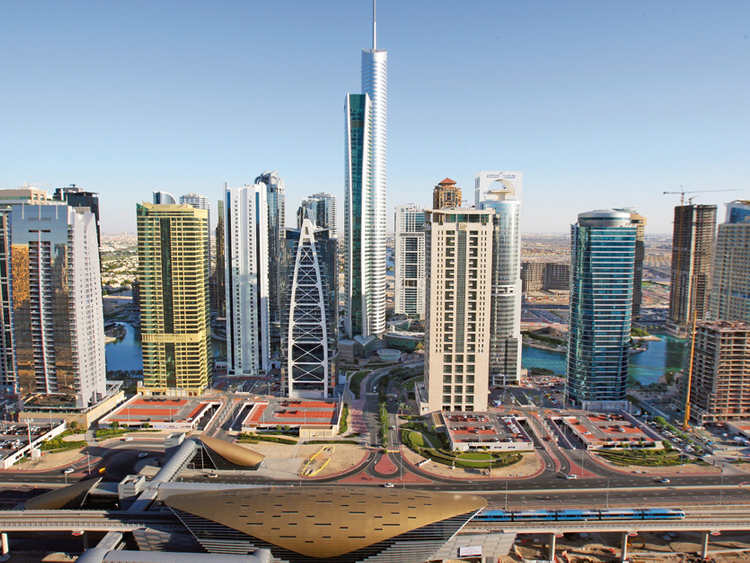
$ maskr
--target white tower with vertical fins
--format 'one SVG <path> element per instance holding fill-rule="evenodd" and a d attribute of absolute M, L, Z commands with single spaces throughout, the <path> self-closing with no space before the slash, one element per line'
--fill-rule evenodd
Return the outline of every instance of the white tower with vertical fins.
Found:
<path fill-rule="evenodd" d="M 376 48 L 376 29 L 375 4 L 373 4 L 373 48 L 362 52 L 361 80 L 362 100 L 355 100 L 357 96 L 348 95 L 345 109 L 347 127 L 345 220 L 346 242 L 346 293 L 347 305 L 346 332 L 350 337 L 356 334 L 375 335 L 385 332 L 386 202 L 387 105 L 387 51 Z M 360 117 L 355 115 L 357 109 L 364 114 Z"/>

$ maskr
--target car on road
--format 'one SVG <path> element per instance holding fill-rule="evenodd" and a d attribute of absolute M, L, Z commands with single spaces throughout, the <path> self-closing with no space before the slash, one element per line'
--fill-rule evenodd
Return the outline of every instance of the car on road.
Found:
<path fill-rule="evenodd" d="M 139 459 L 148 457 L 149 455 L 149 453 L 145 452 L 143 452 L 138 455 L 138 457 Z"/>
<path fill-rule="evenodd" d="M 127 437 L 123 439 L 125 440 L 123 441 L 128 442 L 132 442 L 134 440 L 133 437 Z"/>
<path fill-rule="evenodd" d="M 658 478 L 654 480 L 658 483 L 664 483 L 664 484 L 672 482 L 670 480 L 670 479 L 663 477 L 662 478 Z"/>
<path fill-rule="evenodd" d="M 388 488 L 394 488 L 395 485 L 393 483 L 389 482 L 384 484 L 383 483 L 383 487 Z"/>
<path fill-rule="evenodd" d="M 206 476 L 209 478 L 217 478 L 218 476 L 218 474 L 214 473 L 212 473 Z"/>
<path fill-rule="evenodd" d="M 74 473 L 75 469 L 73 468 L 68 468 L 63 471 L 63 474 L 68 475 Z"/>
<path fill-rule="evenodd" d="M 572 480 L 574 480 L 578 478 L 578 476 L 574 474 L 569 474 L 565 476 L 565 479 Z"/>

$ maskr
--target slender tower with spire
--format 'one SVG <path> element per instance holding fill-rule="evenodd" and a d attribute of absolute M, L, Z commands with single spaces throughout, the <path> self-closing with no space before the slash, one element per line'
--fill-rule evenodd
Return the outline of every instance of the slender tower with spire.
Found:
<path fill-rule="evenodd" d="M 376 6 L 373 1 L 373 49 L 362 51 L 361 84 L 362 94 L 347 94 L 345 104 L 346 140 L 345 157 L 346 161 L 345 182 L 345 232 L 346 260 L 345 269 L 347 310 L 345 324 L 347 335 L 378 335 L 385 331 L 386 209 L 387 70 L 387 51 L 377 48 Z"/>

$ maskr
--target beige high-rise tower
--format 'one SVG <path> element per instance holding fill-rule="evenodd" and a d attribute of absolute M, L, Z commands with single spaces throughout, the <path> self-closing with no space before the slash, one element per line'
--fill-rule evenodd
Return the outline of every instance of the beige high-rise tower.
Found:
<path fill-rule="evenodd" d="M 438 209 L 461 207 L 461 188 L 455 185 L 457 183 L 449 178 L 445 178 L 442 182 L 435 186 L 433 193 L 433 208 Z"/>
<path fill-rule="evenodd" d="M 205 264 L 208 243 L 207 236 L 208 210 L 194 208 L 186 204 L 154 204 L 144 203 L 137 206 L 138 254 L 139 262 L 138 269 L 141 297 L 141 324 L 144 382 L 141 391 L 152 394 L 189 395 L 200 395 L 208 384 L 212 365 L 210 331 L 209 294 L 207 271 Z"/>
<path fill-rule="evenodd" d="M 489 373 L 493 221 L 494 210 L 461 209 L 425 210 L 426 270 L 426 330 L 425 385 L 427 390 L 429 411 L 483 411 L 487 409 Z"/>

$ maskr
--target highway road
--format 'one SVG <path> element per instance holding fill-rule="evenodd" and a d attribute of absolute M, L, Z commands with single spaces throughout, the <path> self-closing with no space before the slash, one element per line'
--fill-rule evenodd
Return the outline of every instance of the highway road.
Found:
<path fill-rule="evenodd" d="M 275 480 L 248 472 L 220 472 L 218 480 L 197 476 L 183 480 L 218 483 L 311 486 L 330 485 L 363 472 L 373 485 L 393 482 L 395 486 L 418 489 L 479 493 L 487 496 L 493 506 L 558 507 L 651 505 L 676 506 L 708 504 L 719 505 L 741 503 L 750 504 L 750 487 L 741 484 L 750 478 L 730 471 L 720 474 L 670 475 L 671 483 L 659 483 L 651 476 L 613 470 L 597 463 L 581 450 L 558 447 L 536 437 L 545 435 L 546 431 L 530 409 L 526 410 L 529 434 L 535 438 L 536 451 L 543 463 L 543 471 L 538 475 L 526 478 L 488 479 L 479 476 L 476 480 L 442 478 L 405 463 L 397 452 L 385 452 L 379 447 L 377 427 L 377 379 L 392 369 L 406 364 L 398 364 L 377 370 L 366 379 L 364 416 L 369 432 L 361 437 L 370 444 L 370 451 L 364 463 L 334 477 L 302 481 L 298 479 Z M 106 467 L 105 481 L 118 481 L 145 463 L 156 465 L 163 461 L 163 444 L 143 437 L 129 442 L 113 439 L 91 449 L 91 471 L 85 460 L 76 462 L 71 475 L 64 475 L 60 468 L 44 472 L 0 471 L 0 487 L 9 491 L 20 490 L 24 487 L 52 488 L 97 475 L 99 468 Z M 237 396 L 223 393 L 219 412 L 205 432 L 225 440 L 227 430 L 238 413 Z M 396 469 L 388 474 L 379 473 L 376 466 L 385 454 Z M 388 401 L 390 426 L 396 426 L 398 401 Z M 399 430 L 389 430 L 390 450 L 398 450 Z M 402 478 L 410 472 L 430 482 L 416 484 Z M 586 475 L 576 480 L 568 480 L 563 477 L 572 473 Z M 143 452 L 150 454 L 144 459 L 137 457 Z"/>

